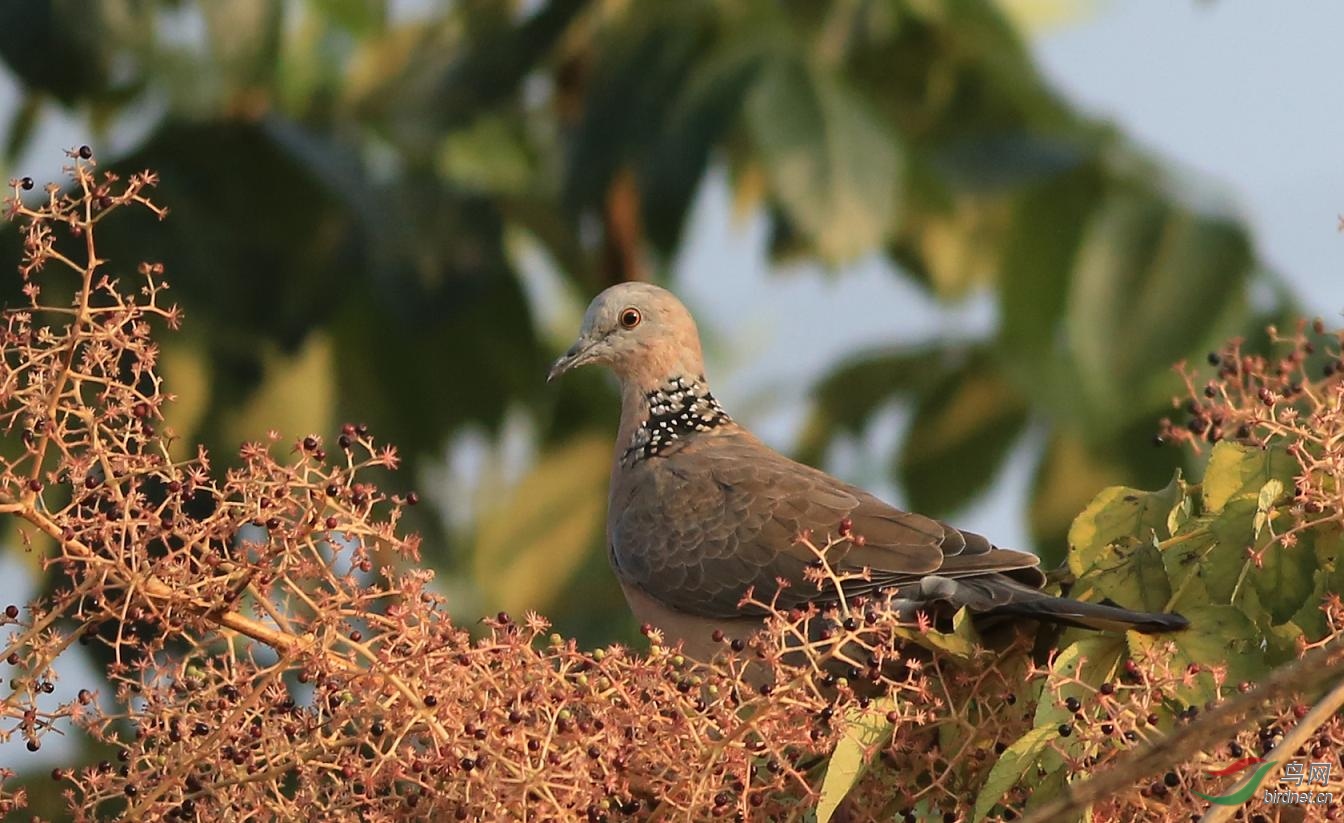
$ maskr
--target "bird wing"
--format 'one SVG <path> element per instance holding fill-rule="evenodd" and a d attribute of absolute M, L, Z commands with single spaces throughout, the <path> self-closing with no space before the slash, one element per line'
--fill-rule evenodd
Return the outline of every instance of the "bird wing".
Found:
<path fill-rule="evenodd" d="M 743 433 L 702 439 L 664 458 L 647 461 L 621 478 L 613 495 L 609 538 L 612 562 L 620 576 L 671 608 L 694 615 L 723 618 L 763 613 L 763 608 L 739 605 L 750 589 L 755 600 L 789 608 L 811 602 L 834 602 L 837 593 L 806 578 L 806 568 L 817 556 L 797 538 L 810 533 L 813 545 L 824 546 L 846 520 L 863 545 L 841 543 L 827 561 L 842 573 L 867 570 L 868 579 L 845 583 L 845 595 L 851 597 L 912 583 L 930 575 L 949 578 L 979 577 L 1007 572 L 1031 587 L 1044 583 L 1034 555 L 996 548 L 981 536 L 956 529 L 921 515 L 903 512 L 820 471 L 788 459 Z"/>

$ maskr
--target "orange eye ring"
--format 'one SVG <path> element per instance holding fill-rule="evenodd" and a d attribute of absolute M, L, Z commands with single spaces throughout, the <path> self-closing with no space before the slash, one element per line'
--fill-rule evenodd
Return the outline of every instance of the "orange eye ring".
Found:
<path fill-rule="evenodd" d="M 626 329 L 632 329 L 639 325 L 642 320 L 642 316 L 638 309 L 631 307 L 624 308 L 620 314 L 619 321 L 621 326 Z"/>

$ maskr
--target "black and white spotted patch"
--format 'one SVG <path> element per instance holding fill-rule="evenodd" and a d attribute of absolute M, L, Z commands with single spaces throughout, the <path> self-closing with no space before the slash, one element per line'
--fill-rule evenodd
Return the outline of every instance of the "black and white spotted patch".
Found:
<path fill-rule="evenodd" d="M 705 432 L 730 422 L 730 418 L 702 381 L 675 376 L 661 387 L 646 394 L 647 417 L 635 434 L 625 454 L 626 461 L 633 462 L 659 455 L 679 440 L 699 432 Z"/>

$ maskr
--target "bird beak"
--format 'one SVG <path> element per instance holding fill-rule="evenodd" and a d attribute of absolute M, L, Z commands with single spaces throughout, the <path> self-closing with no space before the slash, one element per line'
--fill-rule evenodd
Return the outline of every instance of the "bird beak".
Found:
<path fill-rule="evenodd" d="M 555 361 L 547 376 L 547 383 L 552 382 L 565 373 L 590 361 L 595 342 L 580 339 L 562 356 Z"/>

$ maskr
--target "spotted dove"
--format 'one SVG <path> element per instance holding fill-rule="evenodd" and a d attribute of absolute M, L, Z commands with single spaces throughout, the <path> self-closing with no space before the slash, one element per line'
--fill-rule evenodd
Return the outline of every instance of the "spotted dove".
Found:
<path fill-rule="evenodd" d="M 619 378 L 622 408 L 611 479 L 607 533 L 608 557 L 637 619 L 659 628 L 692 655 L 707 660 L 717 647 L 710 639 L 716 629 L 731 637 L 744 636 L 759 626 L 765 610 L 742 602 L 749 590 L 753 600 L 785 608 L 835 600 L 835 589 L 820 589 L 804 573 L 817 554 L 797 539 L 810 533 L 814 545 L 845 531 L 863 539 L 842 542 L 843 554 L 829 560 L 842 572 L 869 570 L 868 579 L 849 582 L 844 596 L 878 595 L 894 608 L 944 617 L 965 606 L 978 620 L 1023 618 L 1102 630 L 1171 631 L 1188 625 L 1179 615 L 1141 612 L 1052 596 L 1039 590 L 1046 582 L 1035 555 L 996 547 L 983 537 L 918 514 L 903 512 L 864 491 L 773 451 L 731 418 L 708 389 L 696 325 L 686 308 L 667 290 L 645 283 L 625 283 L 605 289 L 588 307 L 578 341 L 552 366 L 548 381 L 582 364 L 606 364 Z"/>

